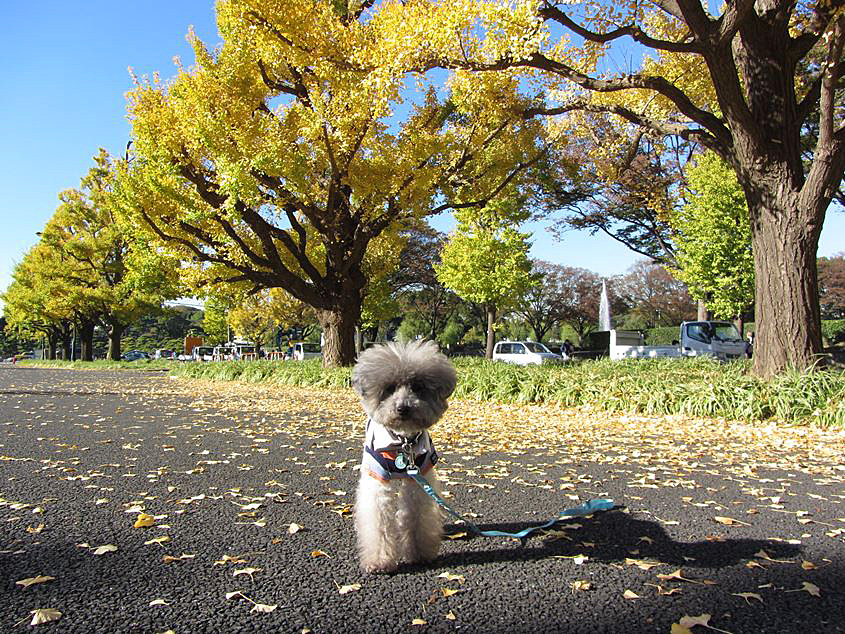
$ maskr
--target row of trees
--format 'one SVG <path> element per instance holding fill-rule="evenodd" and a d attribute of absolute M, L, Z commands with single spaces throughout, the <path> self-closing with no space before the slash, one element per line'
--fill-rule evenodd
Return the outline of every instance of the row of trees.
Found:
<path fill-rule="evenodd" d="M 177 296 L 180 288 L 176 274 L 178 264 L 172 258 L 134 239 L 115 203 L 116 168 L 109 156 L 102 149 L 95 159 L 95 164 L 82 179 L 79 188 L 60 193 L 60 204 L 40 234 L 40 240 L 15 267 L 12 282 L 4 294 L 6 327 L 26 336 L 46 341 L 48 358 L 55 358 L 57 349 L 61 349 L 64 358 L 70 358 L 72 337 L 81 342 L 81 359 L 92 360 L 94 328 L 100 326 L 107 332 L 109 339 L 108 358 L 117 360 L 121 355 L 121 338 L 125 329 L 141 317 L 160 308 L 163 301 Z"/>
<path fill-rule="evenodd" d="M 755 373 L 766 376 L 790 366 L 810 367 L 821 347 L 816 249 L 826 210 L 841 185 L 845 156 L 841 101 L 845 15 L 840 2 L 732 0 L 716 16 L 699 0 L 662 0 L 629 4 L 422 0 L 414 3 L 265 0 L 222 0 L 215 5 L 223 46 L 212 52 L 191 34 L 197 63 L 169 80 L 138 78 L 129 98 L 133 153 L 117 165 L 113 197 L 128 233 L 146 246 L 139 258 L 171 257 L 188 291 L 238 299 L 279 289 L 312 310 L 324 333 L 327 364 L 353 363 L 355 326 L 391 309 L 388 279 L 402 259 L 403 232 L 420 228 L 427 217 L 452 209 L 460 225 L 442 256 L 436 276 L 469 300 L 484 306 L 491 333 L 497 310 L 539 283 L 520 253 L 526 241 L 516 227 L 527 214 L 562 214 L 565 225 L 603 231 L 677 272 L 701 299 L 746 286 L 705 277 L 708 268 L 742 275 L 752 260 L 757 339 Z M 720 256 L 698 257 L 699 245 L 712 245 L 712 221 L 696 227 L 713 208 L 690 201 L 684 178 L 691 158 L 704 170 L 729 167 L 742 194 L 728 203 L 737 236 L 748 226 L 749 240 L 739 248 L 725 244 Z M 650 50 L 637 73 L 612 74 L 603 58 L 622 37 Z M 499 268 L 482 284 L 481 266 L 493 262 Z M 719 166 L 700 155 L 704 148 L 720 158 Z M 441 68 L 451 72 L 444 88 Z"/>
<path fill-rule="evenodd" d="M 344 364 L 353 361 L 352 331 L 376 273 L 371 248 L 389 251 L 396 226 L 447 209 L 480 211 L 497 198 L 522 200 L 531 195 L 524 174 L 544 170 L 538 179 L 565 204 L 579 176 L 596 185 L 613 205 L 637 203 L 622 220 L 622 231 L 636 238 L 656 238 L 646 250 L 656 254 L 662 243 L 651 227 L 630 223 L 644 207 L 663 224 L 677 199 L 660 161 L 670 156 L 689 157 L 705 147 L 721 157 L 736 173 L 748 207 L 753 247 L 758 350 L 754 369 L 761 375 L 812 364 L 821 346 L 815 251 L 827 207 L 839 188 L 845 163 L 845 137 L 839 108 L 845 23 L 839 3 L 734 0 L 715 16 L 698 0 L 670 0 L 622 5 L 588 1 L 567 9 L 552 3 L 448 2 L 352 3 L 228 0 L 216 5 L 223 48 L 212 53 L 194 38 L 198 64 L 167 83 L 141 81 L 129 97 L 137 159 L 126 175 L 133 184 L 127 198 L 139 225 L 196 265 L 195 275 L 205 283 L 244 283 L 259 288 L 280 287 L 315 308 L 326 335 L 328 359 Z M 602 57 L 622 37 L 653 50 L 636 74 L 597 73 Z M 389 118 L 401 104 L 409 74 L 421 85 L 425 97 L 402 123 Z M 639 184 L 620 173 L 635 160 L 656 177 Z M 453 69 L 447 94 L 437 92 L 430 69 Z M 579 46 L 558 35 L 568 31 L 579 37 Z M 486 223 L 470 218 L 472 235 Z"/>

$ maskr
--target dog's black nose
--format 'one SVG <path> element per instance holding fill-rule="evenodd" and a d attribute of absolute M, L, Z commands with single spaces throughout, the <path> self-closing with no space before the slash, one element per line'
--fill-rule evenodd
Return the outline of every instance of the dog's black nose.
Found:
<path fill-rule="evenodd" d="M 397 403 L 395 407 L 397 413 L 402 416 L 406 415 L 410 410 L 410 406 L 404 403 Z"/>

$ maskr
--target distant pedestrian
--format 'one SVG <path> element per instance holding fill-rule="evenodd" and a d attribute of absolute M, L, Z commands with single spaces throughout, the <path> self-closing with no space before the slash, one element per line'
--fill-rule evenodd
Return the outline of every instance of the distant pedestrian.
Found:
<path fill-rule="evenodd" d="M 754 341 L 755 336 L 753 331 L 750 331 L 747 337 L 746 350 L 746 355 L 748 359 L 752 358 Z"/>
<path fill-rule="evenodd" d="M 571 356 L 574 351 L 574 346 L 570 340 L 566 339 L 563 344 L 563 351 L 567 356 Z"/>

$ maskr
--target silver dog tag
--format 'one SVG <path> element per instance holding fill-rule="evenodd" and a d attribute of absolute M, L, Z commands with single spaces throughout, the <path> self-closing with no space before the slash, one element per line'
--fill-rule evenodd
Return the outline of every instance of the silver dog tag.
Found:
<path fill-rule="evenodd" d="M 399 453 L 395 459 L 394 464 L 399 470 L 404 469 L 408 466 L 408 462 L 406 457 L 404 453 Z"/>

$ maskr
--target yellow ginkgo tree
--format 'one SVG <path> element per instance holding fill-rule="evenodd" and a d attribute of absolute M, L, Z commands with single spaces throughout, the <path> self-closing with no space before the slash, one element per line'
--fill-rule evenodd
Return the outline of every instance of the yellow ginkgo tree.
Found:
<path fill-rule="evenodd" d="M 735 171 L 748 205 L 754 254 L 756 334 L 754 372 L 764 377 L 792 367 L 812 367 L 822 347 L 815 252 L 827 209 L 840 188 L 845 170 L 845 112 L 842 107 L 845 88 L 845 5 L 838 0 L 805 0 L 787 3 L 774 0 L 731 0 L 718 6 L 699 0 L 652 0 L 618 3 L 590 0 L 581 3 L 517 0 L 419 0 L 407 3 L 388 3 L 396 39 L 410 42 L 419 23 L 426 26 L 424 41 L 413 42 L 395 63 L 426 69 L 438 66 L 484 74 L 522 69 L 538 98 L 525 114 L 552 118 L 563 133 L 579 134 L 579 118 L 585 113 L 605 115 L 628 127 L 630 139 L 641 132 L 655 139 L 679 138 L 714 151 Z M 597 146 L 595 158 L 602 162 L 615 148 Z M 614 51 L 638 61 L 619 68 Z"/>
<path fill-rule="evenodd" d="M 313 308 L 325 336 L 324 364 L 345 366 L 355 361 L 354 336 L 368 287 L 368 254 L 408 222 L 456 207 L 471 207 L 495 198 L 537 154 L 537 124 L 520 116 L 527 103 L 519 101 L 515 74 L 454 76 L 447 90 L 400 61 L 407 43 L 396 38 L 392 13 L 369 12 L 371 4 L 333 3 L 320 0 L 221 0 L 215 5 L 222 46 L 212 52 L 191 35 L 197 61 L 193 68 L 180 68 L 173 80 L 139 79 L 128 97 L 134 154 L 125 165 L 121 185 L 125 209 L 138 231 L 183 260 L 183 279 L 195 289 L 243 287 L 248 291 L 278 287 Z"/>

